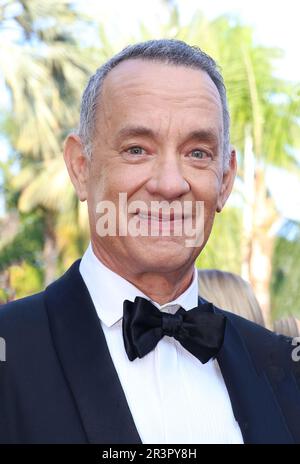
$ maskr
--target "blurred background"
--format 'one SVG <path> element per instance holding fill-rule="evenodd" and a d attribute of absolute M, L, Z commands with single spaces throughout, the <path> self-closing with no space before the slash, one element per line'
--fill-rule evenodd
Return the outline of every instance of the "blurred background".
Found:
<path fill-rule="evenodd" d="M 299 288 L 300 276 L 300 99 L 299 27 L 300 5 L 295 0 L 273 1 L 209 0 L 146 1 L 128 0 L 91 1 L 39 0 L 0 0 L 0 303 L 39 291 L 58 276 L 76 259 L 82 255 L 88 243 L 88 224 L 85 204 L 78 204 L 62 158 L 63 140 L 68 132 L 77 126 L 81 94 L 90 74 L 113 54 L 130 43 L 153 38 L 177 38 L 199 46 L 216 59 L 222 70 L 227 88 L 231 117 L 231 138 L 238 151 L 238 177 L 233 194 L 222 214 L 218 215 L 210 240 L 197 262 L 199 269 L 214 268 L 239 274 L 251 284 L 267 320 L 275 320 L 288 315 L 300 316 Z"/>

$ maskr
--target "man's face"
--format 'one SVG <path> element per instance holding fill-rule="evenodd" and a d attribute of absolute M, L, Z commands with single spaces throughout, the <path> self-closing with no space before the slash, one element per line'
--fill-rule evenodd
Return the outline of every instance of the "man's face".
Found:
<path fill-rule="evenodd" d="M 222 108 L 218 90 L 207 74 L 201 71 L 183 67 L 139 60 L 128 60 L 114 68 L 105 79 L 98 108 L 92 160 L 89 165 L 87 185 L 87 196 L 92 242 L 100 257 L 116 269 L 124 267 L 133 273 L 154 272 L 168 272 L 187 269 L 191 266 L 208 239 L 216 210 L 222 209 L 231 188 L 231 179 L 234 175 L 234 165 L 224 176 L 223 169 L 223 131 Z M 198 247 L 186 246 L 186 236 L 164 236 L 160 233 L 156 236 L 99 236 L 95 227 L 100 214 L 96 212 L 98 203 L 106 199 L 113 202 L 118 213 L 120 192 L 127 193 L 127 204 L 140 199 L 150 208 L 152 201 L 180 202 L 191 201 L 194 206 L 198 200 L 204 202 L 204 240 Z M 127 217 L 129 221 L 134 217 L 139 221 L 149 221 L 143 210 L 138 213 L 128 213 Z M 157 221 L 159 231 L 162 222 Z"/>

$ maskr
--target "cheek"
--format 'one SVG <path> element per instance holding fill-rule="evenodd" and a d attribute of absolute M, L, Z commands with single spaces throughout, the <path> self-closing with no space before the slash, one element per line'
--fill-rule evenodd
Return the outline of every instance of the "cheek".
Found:
<path fill-rule="evenodd" d="M 88 202 L 90 206 L 92 205 L 94 206 L 100 201 L 104 198 L 105 186 L 105 184 L 100 176 L 98 177 L 94 176 L 89 180 L 88 191 Z"/>
<path fill-rule="evenodd" d="M 93 203 L 106 199 L 111 197 L 112 192 L 117 181 L 114 180 L 114 171 L 109 169 L 108 163 L 102 162 L 103 163 L 97 162 L 99 163 L 94 163 L 91 167 L 90 174 L 88 182 L 88 200 Z"/>
<path fill-rule="evenodd" d="M 118 169 L 108 170 L 104 169 L 99 176 L 91 176 L 88 192 L 88 202 L 90 213 L 93 216 L 95 221 L 98 216 L 97 209 L 99 212 L 99 203 L 108 201 L 115 205 L 117 216 L 116 218 L 118 226 L 118 220 L 120 212 L 123 212 L 123 201 L 128 202 L 133 192 L 135 192 L 137 183 L 137 177 L 135 173 L 126 169 Z M 121 192 L 127 196 L 122 195 L 122 197 L 120 196 Z M 119 203 L 121 199 L 121 208 Z"/>
<path fill-rule="evenodd" d="M 218 202 L 219 190 L 219 183 L 217 177 L 214 175 L 203 175 L 201 179 L 198 178 L 197 188 L 194 188 L 194 200 L 203 202 L 201 206 L 204 210 L 203 216 L 204 222 L 204 232 L 205 240 L 207 239 L 211 230 L 216 212 Z"/>
<path fill-rule="evenodd" d="M 194 188 L 192 188 L 194 194 L 194 198 L 198 201 L 203 201 L 204 203 L 205 210 L 207 213 L 211 210 L 215 208 L 218 200 L 220 188 L 218 177 L 214 174 L 210 175 L 207 173 L 197 179 L 193 181 Z"/>

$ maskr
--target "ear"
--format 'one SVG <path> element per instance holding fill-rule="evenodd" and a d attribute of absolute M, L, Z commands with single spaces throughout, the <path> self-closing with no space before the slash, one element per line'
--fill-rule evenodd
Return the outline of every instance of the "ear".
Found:
<path fill-rule="evenodd" d="M 227 169 L 223 173 L 222 184 L 218 199 L 216 211 L 221 212 L 232 190 L 233 185 L 237 170 L 236 151 L 232 148 L 230 156 L 229 165 Z"/>
<path fill-rule="evenodd" d="M 70 177 L 76 191 L 78 197 L 80 201 L 85 201 L 87 198 L 87 189 L 88 167 L 89 161 L 87 157 L 84 152 L 81 140 L 78 136 L 74 134 L 70 134 L 67 138 L 64 145 L 64 158 L 68 171 Z"/>

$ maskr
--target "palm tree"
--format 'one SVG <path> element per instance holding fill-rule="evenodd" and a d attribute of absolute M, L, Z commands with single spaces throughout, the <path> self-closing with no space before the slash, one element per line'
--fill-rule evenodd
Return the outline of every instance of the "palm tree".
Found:
<path fill-rule="evenodd" d="M 87 78 L 95 64 L 93 50 L 80 46 L 75 37 L 81 20 L 69 1 L 61 0 L 51 0 L 43 3 L 38 0 L 22 1 L 9 0 L 0 3 L 0 24 L 1 28 L 0 73 L 10 94 L 10 108 L 5 122 L 6 134 L 15 153 L 19 154 L 19 172 L 10 184 L 18 196 L 18 208 L 21 213 L 27 213 L 35 208 L 42 208 L 44 215 L 45 235 L 43 250 L 46 283 L 54 279 L 58 253 L 67 248 L 66 242 L 61 235 L 63 231 L 70 238 L 70 227 L 75 232 L 79 207 L 69 183 L 63 165 L 61 152 L 63 140 L 68 130 L 76 125 L 81 91 Z M 63 197 L 66 210 L 61 210 L 61 201 Z M 16 235 L 10 235 L 12 240 Z"/>
<path fill-rule="evenodd" d="M 70 128 L 74 122 L 74 110 L 79 108 L 78 95 L 92 66 L 91 57 L 87 50 L 79 46 L 75 39 L 76 25 L 79 20 L 77 13 L 72 9 L 70 1 L 60 0 L 51 0 L 43 3 L 38 0 L 21 1 L 8 0 L 0 4 L 1 45 L 0 54 L 0 71 L 11 97 L 12 118 L 15 131 L 11 134 L 14 143 L 12 147 L 24 156 L 38 160 L 50 159 L 57 156 L 61 151 L 61 140 L 65 130 Z"/>

